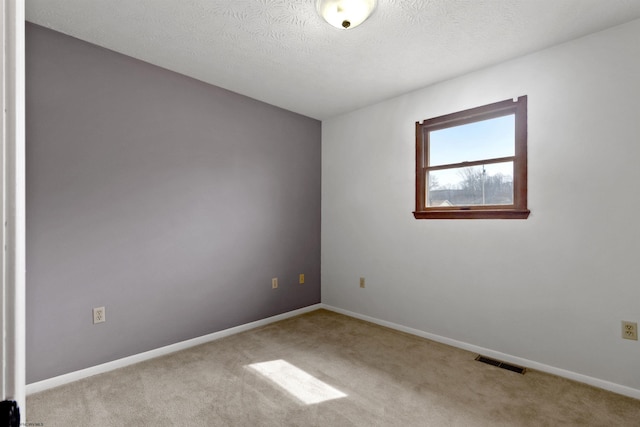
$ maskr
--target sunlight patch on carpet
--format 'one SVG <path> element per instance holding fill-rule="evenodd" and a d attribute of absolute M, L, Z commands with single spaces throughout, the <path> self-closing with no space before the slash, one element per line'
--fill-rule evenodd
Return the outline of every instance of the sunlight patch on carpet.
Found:
<path fill-rule="evenodd" d="M 281 359 L 272 361 L 252 364 L 248 366 L 284 389 L 293 396 L 306 404 L 315 404 L 330 400 L 346 397 L 347 395 L 312 376 L 306 372 L 287 362 Z"/>

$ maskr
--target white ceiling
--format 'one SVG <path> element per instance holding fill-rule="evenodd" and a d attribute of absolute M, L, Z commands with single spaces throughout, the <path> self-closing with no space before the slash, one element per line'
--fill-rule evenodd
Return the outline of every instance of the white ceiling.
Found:
<path fill-rule="evenodd" d="M 616 25 L 640 18 L 640 0 L 378 0 L 378 8 L 370 18 L 359 27 L 346 31 L 333 28 L 317 15 L 314 0 L 26 0 L 26 14 L 29 21 L 235 92 L 318 119 L 323 119 L 346 112 L 456 76 Z"/>

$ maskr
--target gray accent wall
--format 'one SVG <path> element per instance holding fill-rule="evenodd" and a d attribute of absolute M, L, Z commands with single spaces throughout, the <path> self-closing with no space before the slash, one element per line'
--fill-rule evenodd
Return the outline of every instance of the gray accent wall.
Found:
<path fill-rule="evenodd" d="M 175 343 L 320 302 L 321 126 L 320 122 L 151 65 L 32 24 L 27 24 L 26 66 L 27 108 L 27 383 L 31 383 Z M 92 325 L 92 307 L 106 306 L 106 323 Z M 279 277 L 280 288 L 271 290 L 271 277 Z M 298 285 L 298 274 L 305 273 L 306 284 Z"/>

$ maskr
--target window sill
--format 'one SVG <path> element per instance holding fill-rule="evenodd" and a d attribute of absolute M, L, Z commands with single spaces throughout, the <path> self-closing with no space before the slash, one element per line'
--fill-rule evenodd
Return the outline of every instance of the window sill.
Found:
<path fill-rule="evenodd" d="M 415 219 L 527 219 L 530 213 L 529 210 L 484 209 L 470 210 L 439 210 L 417 211 L 413 212 Z"/>

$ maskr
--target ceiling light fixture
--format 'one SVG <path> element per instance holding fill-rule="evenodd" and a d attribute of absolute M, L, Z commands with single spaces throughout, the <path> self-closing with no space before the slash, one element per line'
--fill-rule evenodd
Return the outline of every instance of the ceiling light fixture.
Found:
<path fill-rule="evenodd" d="M 317 0 L 316 6 L 319 14 L 330 24 L 336 28 L 345 29 L 353 28 L 359 25 L 367 19 L 373 12 L 377 4 L 377 0 Z"/>

